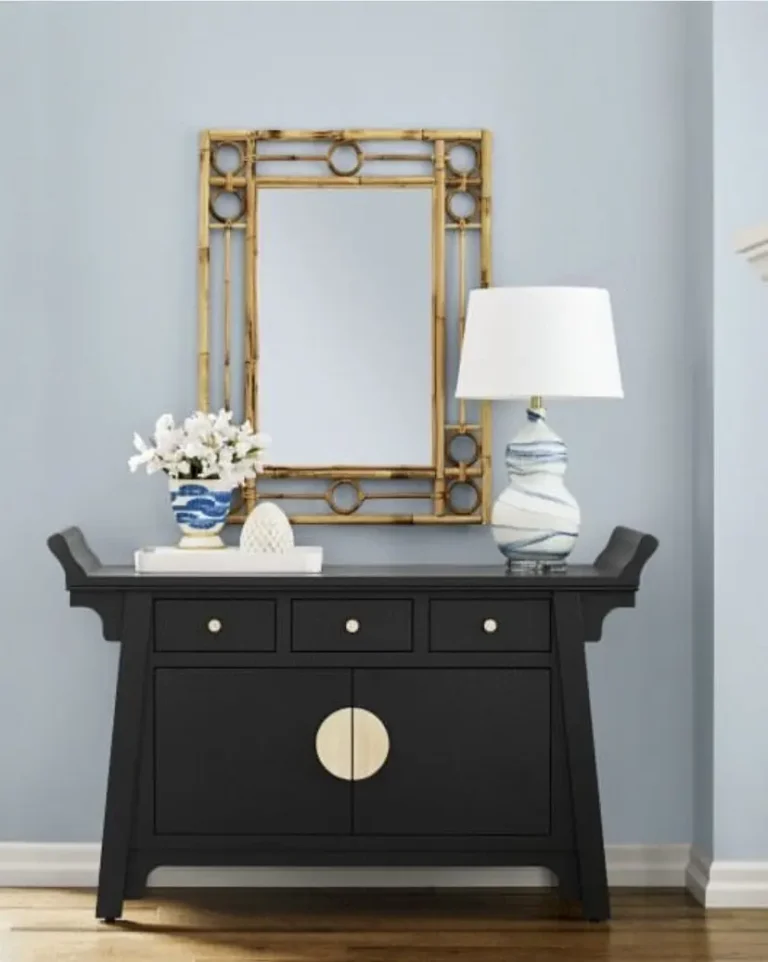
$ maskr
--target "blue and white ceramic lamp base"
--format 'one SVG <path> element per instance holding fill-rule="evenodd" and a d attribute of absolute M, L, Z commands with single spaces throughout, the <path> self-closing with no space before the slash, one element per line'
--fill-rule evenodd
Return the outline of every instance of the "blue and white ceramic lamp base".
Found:
<path fill-rule="evenodd" d="M 580 508 L 563 482 L 567 465 L 567 448 L 563 441 L 548 425 L 544 407 L 528 407 L 526 425 L 507 446 L 505 459 L 509 482 L 494 504 L 491 519 L 492 532 L 498 548 L 507 559 L 507 569 L 514 572 L 563 571 L 580 530 Z"/>
<path fill-rule="evenodd" d="M 233 492 L 231 483 L 216 479 L 204 479 L 189 481 L 173 479 L 169 481 L 169 486 L 172 509 L 182 535 L 177 547 L 195 549 L 217 549 L 225 546 L 219 534 L 224 527 L 232 504 Z"/>

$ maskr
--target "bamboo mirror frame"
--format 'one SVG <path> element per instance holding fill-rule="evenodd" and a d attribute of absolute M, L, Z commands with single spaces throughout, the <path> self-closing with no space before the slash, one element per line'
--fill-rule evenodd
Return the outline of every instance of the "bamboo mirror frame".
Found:
<path fill-rule="evenodd" d="M 259 422 L 259 192 L 283 188 L 379 188 L 431 190 L 431 317 L 432 367 L 431 400 L 431 463 L 420 465 L 327 465 L 307 466 L 273 465 L 245 488 L 231 521 L 242 523 L 259 499 L 284 501 L 292 523 L 407 524 L 477 524 L 489 522 L 491 505 L 491 419 L 488 401 L 469 405 L 453 399 L 453 382 L 447 383 L 449 355 L 455 365 L 464 330 L 468 289 L 491 284 L 491 134 L 482 130 L 203 130 L 200 142 L 198 268 L 198 404 L 201 411 L 223 406 L 250 420 L 257 430 L 270 430 Z M 233 277 L 234 248 L 242 246 L 242 277 Z M 291 514 L 291 501 L 310 505 L 318 510 Z M 469 209 L 459 210 L 453 205 L 456 194 L 469 201 Z M 233 402 L 233 381 L 242 381 L 242 397 Z M 379 512 L 376 505 L 387 502 L 401 511 Z M 303 173 L 308 164 L 321 168 L 310 177 Z M 348 163 L 341 164 L 343 146 Z M 426 501 L 423 511 L 412 507 Z M 460 150 L 466 162 L 457 163 Z M 447 279 L 453 295 L 447 297 Z M 222 198 L 230 204 L 222 211 Z"/>

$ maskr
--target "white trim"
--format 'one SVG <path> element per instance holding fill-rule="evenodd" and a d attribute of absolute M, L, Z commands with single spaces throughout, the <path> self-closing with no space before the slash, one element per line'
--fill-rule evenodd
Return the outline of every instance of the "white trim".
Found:
<path fill-rule="evenodd" d="M 711 860 L 692 850 L 691 860 L 686 871 L 686 881 L 688 890 L 707 908 L 768 908 L 768 861 L 746 860 Z"/>
<path fill-rule="evenodd" d="M 206 887 L 229 886 L 256 887 L 520 887 L 538 887 L 551 885 L 551 873 L 539 868 L 334 868 L 203 868 L 169 867 L 155 870 L 150 877 L 150 884 L 157 887 Z M 92 887 L 96 885 L 98 874 L 99 847 L 98 843 L 0 843 L 0 887 Z M 605 848 L 609 882 L 612 886 L 665 887 L 683 887 L 689 854 L 688 845 L 618 845 Z"/>
<path fill-rule="evenodd" d="M 685 875 L 686 888 L 700 904 L 705 905 L 707 888 L 709 881 L 709 876 L 711 865 L 711 859 L 702 853 L 692 849 Z"/>
<path fill-rule="evenodd" d="M 736 252 L 742 254 L 758 271 L 764 281 L 768 281 L 768 223 L 759 226 L 746 229 L 739 232 L 735 239 L 736 247 Z"/>
<path fill-rule="evenodd" d="M 0 843 L 0 887 L 37 887 L 68 888 L 95 886 L 98 874 L 99 845 L 92 843 L 9 843 Z"/>

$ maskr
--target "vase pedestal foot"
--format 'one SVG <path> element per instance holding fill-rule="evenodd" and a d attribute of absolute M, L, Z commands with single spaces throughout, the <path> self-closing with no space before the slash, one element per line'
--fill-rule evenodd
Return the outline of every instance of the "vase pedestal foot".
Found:
<path fill-rule="evenodd" d="M 218 534 L 194 534 L 196 535 L 184 534 L 178 543 L 178 547 L 183 549 L 198 550 L 207 550 L 224 548 L 225 544 Z"/>

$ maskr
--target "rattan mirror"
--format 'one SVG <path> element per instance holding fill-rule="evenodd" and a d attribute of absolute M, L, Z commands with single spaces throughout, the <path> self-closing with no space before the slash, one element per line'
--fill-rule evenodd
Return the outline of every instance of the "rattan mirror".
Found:
<path fill-rule="evenodd" d="M 491 503 L 490 404 L 455 401 L 453 394 L 469 289 L 490 284 L 490 134 L 485 131 L 410 130 L 266 131 L 212 130 L 202 133 L 200 150 L 198 295 L 199 305 L 198 402 L 202 410 L 225 405 L 274 437 L 270 468 L 247 490 L 232 520 L 242 521 L 260 498 L 280 502 L 295 523 L 477 524 L 488 521 Z"/>

